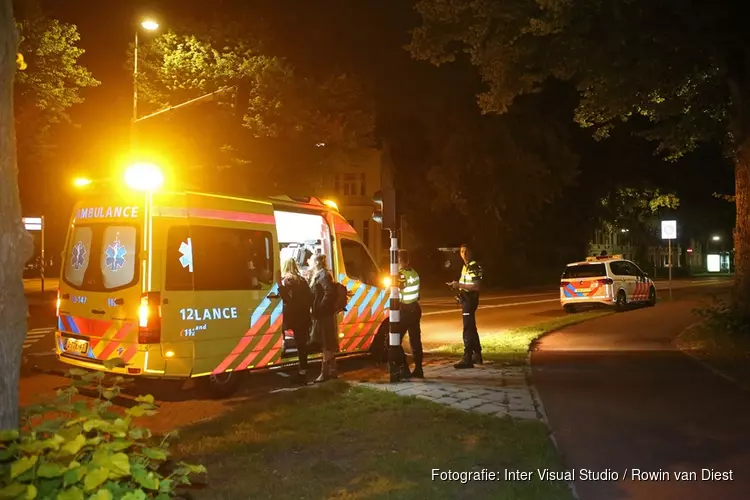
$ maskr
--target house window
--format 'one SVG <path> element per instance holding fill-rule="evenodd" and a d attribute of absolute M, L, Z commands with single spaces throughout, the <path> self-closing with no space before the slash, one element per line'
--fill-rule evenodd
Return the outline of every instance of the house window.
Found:
<path fill-rule="evenodd" d="M 359 190 L 357 185 L 358 183 L 356 174 L 343 174 L 343 196 L 356 196 Z"/>
<path fill-rule="evenodd" d="M 365 197 L 366 193 L 366 174 L 361 172 L 360 177 L 360 195 Z"/>
<path fill-rule="evenodd" d="M 334 181 L 334 192 L 339 193 L 341 192 L 341 178 L 340 174 L 335 174 Z"/>
<path fill-rule="evenodd" d="M 363 227 L 362 238 L 365 245 L 369 247 L 370 243 L 369 236 L 369 220 L 365 220 L 363 223 Z"/>
<path fill-rule="evenodd" d="M 334 181 L 334 191 L 339 194 L 345 196 L 365 196 L 367 192 L 366 179 L 366 174 L 362 173 L 358 174 L 354 173 L 345 173 L 343 174 L 335 174 Z"/>

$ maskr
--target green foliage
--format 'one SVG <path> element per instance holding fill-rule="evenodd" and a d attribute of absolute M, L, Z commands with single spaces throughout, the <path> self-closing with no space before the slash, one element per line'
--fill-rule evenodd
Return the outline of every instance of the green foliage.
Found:
<path fill-rule="evenodd" d="M 86 52 L 77 46 L 80 36 L 76 26 L 40 16 L 35 15 L 18 23 L 20 34 L 19 52 L 23 55 L 25 70 L 16 73 L 14 95 L 15 110 L 19 155 L 23 159 L 33 155 L 43 155 L 50 145 L 48 141 L 48 133 L 52 125 L 71 122 L 68 111 L 73 105 L 83 103 L 82 89 L 98 86 L 100 84 L 85 67 L 79 64 L 78 59 Z"/>
<path fill-rule="evenodd" d="M 181 463 L 174 465 L 169 462 L 169 439 L 174 433 L 157 440 L 147 428 L 135 426 L 134 418 L 157 413 L 154 398 L 149 395 L 137 397 L 135 406 L 122 412 L 112 411 L 113 399 L 119 396 L 124 379 L 119 377 L 106 384 L 104 372 L 89 373 L 76 369 L 70 371 L 73 383 L 67 388 L 57 390 L 57 401 L 24 409 L 22 431 L 0 432 L 0 499 L 81 500 L 144 500 L 148 498 L 165 499 L 176 497 L 178 487 L 190 484 L 189 477 L 190 473 L 205 473 L 205 467 Z M 94 384 L 99 396 L 89 401 L 74 401 L 74 396 L 79 393 L 78 387 Z"/>
<path fill-rule="evenodd" d="M 626 187 L 617 189 L 601 200 L 605 221 L 613 225 L 629 226 L 646 224 L 652 222 L 662 209 L 677 209 L 681 203 L 675 193 L 663 193 L 658 189 L 642 189 Z"/>
<path fill-rule="evenodd" d="M 708 331 L 722 332 L 731 335 L 747 336 L 750 332 L 750 322 L 745 313 L 732 302 L 727 302 L 719 298 L 715 298 L 712 305 L 696 308 L 692 311 L 703 320 L 704 325 Z"/>
<path fill-rule="evenodd" d="M 478 69 L 488 89 L 478 97 L 480 106 L 485 112 L 504 112 L 516 96 L 537 91 L 549 77 L 572 82 L 581 97 L 574 118 L 581 126 L 593 128 L 596 138 L 606 137 L 617 123 L 640 117 L 650 124 L 645 137 L 659 141 L 658 150 L 676 158 L 695 148 L 698 142 L 728 136 L 732 105 L 742 104 L 748 89 L 736 87 L 736 95 L 730 100 L 730 88 L 735 68 L 733 62 L 745 59 L 732 57 L 744 53 L 744 46 L 734 47 L 731 43 L 744 41 L 744 26 L 733 21 L 732 11 L 724 10 L 727 3 L 687 4 L 662 0 L 617 0 L 610 2 L 555 0 L 519 0 L 508 2 L 440 0 L 420 0 L 416 7 L 424 23 L 414 31 L 409 49 L 414 57 L 438 64 L 455 60 L 462 51 Z M 727 36 L 734 29 L 740 30 L 737 37 Z"/>

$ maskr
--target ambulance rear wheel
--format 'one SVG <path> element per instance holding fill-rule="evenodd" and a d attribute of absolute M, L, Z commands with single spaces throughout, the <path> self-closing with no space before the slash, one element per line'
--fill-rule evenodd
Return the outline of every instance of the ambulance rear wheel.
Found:
<path fill-rule="evenodd" d="M 616 302 L 616 307 L 618 311 L 624 311 L 626 308 L 627 304 L 627 300 L 626 295 L 624 290 L 620 290 L 617 295 Z"/>
<path fill-rule="evenodd" d="M 219 399 L 230 397 L 236 393 L 241 383 L 243 373 L 226 372 L 221 374 L 205 377 L 203 385 L 203 389 L 207 396 Z"/>
<path fill-rule="evenodd" d="M 647 305 L 650 307 L 655 306 L 657 298 L 656 297 L 656 291 L 654 287 L 651 287 L 649 291 L 648 300 Z"/>

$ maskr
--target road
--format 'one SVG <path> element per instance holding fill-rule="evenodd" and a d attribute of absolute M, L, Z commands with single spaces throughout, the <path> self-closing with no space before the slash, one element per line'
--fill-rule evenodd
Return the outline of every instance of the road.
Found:
<path fill-rule="evenodd" d="M 750 400 L 740 388 L 674 348 L 672 342 L 679 333 L 697 320 L 692 308 L 708 302 L 705 288 L 677 292 L 680 300 L 600 318 L 563 329 L 542 339 L 532 357 L 532 380 L 538 390 L 568 470 L 610 471 L 621 476 L 615 481 L 575 481 L 576 490 L 582 500 L 659 499 L 687 500 L 712 498 L 731 499 L 750 498 L 750 428 L 747 424 Z M 726 473 L 724 481 L 701 481 L 703 469 Z M 696 480 L 676 481 L 673 472 L 697 472 Z M 647 480 L 635 471 L 656 473 L 655 479 Z"/>
<path fill-rule="evenodd" d="M 483 294 L 477 317 L 479 334 L 498 333 L 510 328 L 515 328 L 544 322 L 565 315 L 559 304 L 559 291 L 555 289 L 549 291 L 488 293 Z M 65 372 L 68 366 L 58 362 L 54 355 L 54 337 L 53 333 L 56 323 L 54 307 L 54 298 L 51 294 L 45 301 L 30 301 L 29 330 L 24 348 L 24 374 L 31 374 L 35 368 L 45 371 Z M 433 297 L 422 301 L 423 315 L 422 327 L 424 350 L 429 350 L 450 343 L 462 342 L 462 318 L 458 305 L 446 289 L 445 298 Z M 731 282 L 725 279 L 712 277 L 708 279 L 673 281 L 672 288 L 675 293 L 684 290 L 721 288 Z M 39 280 L 26 280 L 25 284 L 32 294 L 39 289 Z M 667 283 L 657 282 L 660 297 L 667 295 Z M 408 351 L 408 340 L 403 343 Z"/>

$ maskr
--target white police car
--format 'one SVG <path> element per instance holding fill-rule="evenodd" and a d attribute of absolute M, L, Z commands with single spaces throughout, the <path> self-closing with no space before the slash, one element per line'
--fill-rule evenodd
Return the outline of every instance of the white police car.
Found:
<path fill-rule="evenodd" d="M 621 311 L 629 304 L 641 303 L 653 306 L 656 302 L 656 291 L 654 283 L 636 264 L 617 255 L 589 257 L 584 261 L 568 264 L 561 277 L 560 286 L 560 299 L 563 309 L 569 313 L 575 312 L 582 305 L 594 305 L 599 304 L 616 307 Z"/>

